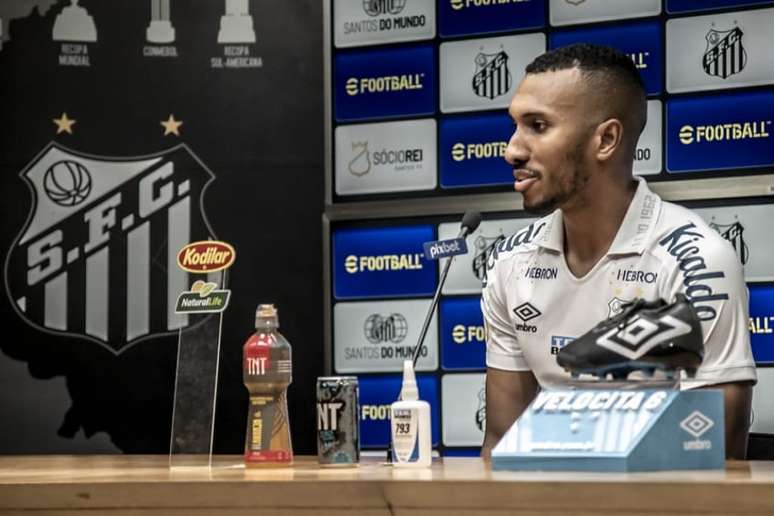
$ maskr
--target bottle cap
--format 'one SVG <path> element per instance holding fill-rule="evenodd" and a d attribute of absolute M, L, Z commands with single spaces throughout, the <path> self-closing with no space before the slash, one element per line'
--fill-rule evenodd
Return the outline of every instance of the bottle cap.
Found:
<path fill-rule="evenodd" d="M 404 401 L 413 401 L 418 400 L 418 389 L 412 360 L 405 360 L 403 363 L 403 380 L 400 399 Z"/>
<path fill-rule="evenodd" d="M 271 329 L 279 327 L 278 316 L 277 310 L 273 304 L 259 304 L 256 310 L 255 323 L 255 329 Z"/>

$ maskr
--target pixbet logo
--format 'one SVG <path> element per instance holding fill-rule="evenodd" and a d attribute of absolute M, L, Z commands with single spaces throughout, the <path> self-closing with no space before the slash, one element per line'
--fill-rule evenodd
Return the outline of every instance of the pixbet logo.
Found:
<path fill-rule="evenodd" d="M 423 245 L 425 257 L 429 260 L 434 260 L 438 259 L 466 253 L 467 251 L 467 246 L 464 238 L 457 238 L 446 240 L 428 242 Z"/>

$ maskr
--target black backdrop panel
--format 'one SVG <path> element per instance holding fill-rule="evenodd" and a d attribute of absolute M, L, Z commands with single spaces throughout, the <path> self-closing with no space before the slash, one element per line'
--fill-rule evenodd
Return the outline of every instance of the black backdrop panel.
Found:
<path fill-rule="evenodd" d="M 294 382 L 288 395 L 295 452 L 314 452 L 314 380 L 323 370 L 321 249 L 320 218 L 323 206 L 322 20 L 318 0 L 251 0 L 247 2 L 254 25 L 256 43 L 218 44 L 219 28 L 226 1 L 172 0 L 169 18 L 175 30 L 175 42 L 154 45 L 145 39 L 151 16 L 151 0 L 81 0 L 78 4 L 95 20 L 97 42 L 54 42 L 52 32 L 57 16 L 72 5 L 70 0 L 3 0 L 0 4 L 3 32 L 0 66 L 0 254 L 3 265 L 35 206 L 30 189 L 20 175 L 53 143 L 77 154 L 112 161 L 159 155 L 182 143 L 216 177 L 202 193 L 201 209 L 215 237 L 235 245 L 238 259 L 230 271 L 231 304 L 224 316 L 215 440 L 216 453 L 241 453 L 244 441 L 247 397 L 241 379 L 241 347 L 252 330 L 254 309 L 258 302 L 275 302 L 280 311 L 281 329 L 294 347 Z M 177 338 L 174 332 L 132 341 L 117 353 L 89 338 L 43 331 L 26 323 L 13 307 L 18 302 L 7 287 L 18 279 L 3 277 L 0 311 L 3 328 L 0 349 L 0 453 L 64 453 L 120 450 L 132 453 L 164 453 L 168 451 Z M 86 282 L 74 270 L 68 277 L 68 324 L 83 311 L 77 286 Z M 250 68 L 212 68 L 213 57 L 225 63 L 230 56 L 248 54 Z M 109 230 L 111 252 L 121 252 L 122 219 Z M 62 55 L 88 56 L 88 66 L 60 65 Z M 165 240 L 173 236 L 151 226 L 151 242 L 161 239 L 158 249 L 166 253 Z M 173 46 L 176 57 L 145 57 L 146 47 L 168 53 Z M 170 134 L 161 122 L 170 118 L 183 122 Z M 153 286 L 150 299 L 166 295 L 166 288 Z M 71 121 L 70 132 L 60 129 L 64 112 Z M 190 200 L 194 210 L 199 209 L 198 194 Z M 132 195 L 125 192 L 121 202 L 129 204 Z M 110 309 L 112 324 L 120 310 Z M 176 174 L 194 173 L 184 166 Z M 63 239 L 76 238 L 71 230 Z"/>

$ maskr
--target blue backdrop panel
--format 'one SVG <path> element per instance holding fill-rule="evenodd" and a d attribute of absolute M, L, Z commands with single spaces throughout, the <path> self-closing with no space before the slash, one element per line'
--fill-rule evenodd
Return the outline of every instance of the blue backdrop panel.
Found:
<path fill-rule="evenodd" d="M 671 173 L 749 168 L 774 165 L 774 142 L 772 138 L 774 114 L 774 91 L 752 92 L 676 99 L 667 102 L 666 142 L 667 170 Z"/>
<path fill-rule="evenodd" d="M 770 4 L 774 4 L 771 0 L 704 0 L 700 1 L 692 0 L 666 0 L 666 12 L 673 13 L 710 10 L 715 9 Z"/>
<path fill-rule="evenodd" d="M 480 297 L 452 298 L 443 298 L 440 305 L 440 329 L 442 352 L 442 368 L 449 370 L 468 370 L 485 368 L 485 354 L 486 348 L 483 318 L 480 307 Z"/>
<path fill-rule="evenodd" d="M 753 352 L 756 363 L 774 364 L 774 285 L 749 285 L 750 295 L 750 329 Z"/>
<path fill-rule="evenodd" d="M 335 116 L 339 122 L 418 115 L 435 114 L 437 102 L 436 49 L 431 44 L 414 47 L 341 52 L 336 55 L 334 69 L 334 94 Z"/>
<path fill-rule="evenodd" d="M 662 91 L 663 77 L 662 42 L 662 35 L 661 24 L 656 21 L 641 23 L 619 24 L 608 26 L 560 31 L 552 34 L 549 41 L 550 48 L 565 46 L 575 43 L 591 43 L 610 46 L 614 47 L 631 56 L 641 75 L 648 95 L 656 95 Z"/>
<path fill-rule="evenodd" d="M 432 295 L 436 284 L 437 261 L 427 261 L 423 254 L 423 243 L 436 239 L 433 225 L 420 225 L 389 228 L 361 229 L 342 229 L 335 232 L 333 239 L 333 258 L 334 294 L 337 299 L 348 299 L 378 297 L 404 297 Z"/>
<path fill-rule="evenodd" d="M 513 0 L 501 2 L 474 0 L 442 0 L 438 2 L 439 32 L 442 37 L 492 33 L 522 29 L 541 28 L 545 25 L 545 0 L 533 0 L 526 2 Z"/>
<path fill-rule="evenodd" d="M 391 404 L 397 400 L 400 393 L 402 378 L 401 374 L 387 376 L 359 376 L 360 400 L 360 432 L 361 446 L 365 448 L 387 448 L 390 444 L 390 427 L 389 408 Z M 420 399 L 428 402 L 431 406 L 432 434 L 433 447 L 438 444 L 440 437 L 440 410 L 438 384 L 438 379 L 431 375 L 417 375 L 417 381 Z"/>
<path fill-rule="evenodd" d="M 440 135 L 439 162 L 441 187 L 448 188 L 511 184 L 514 180 L 511 167 L 503 159 L 504 148 L 514 130 L 513 122 L 507 113 L 502 113 L 445 118 L 441 120 L 439 126 Z"/>

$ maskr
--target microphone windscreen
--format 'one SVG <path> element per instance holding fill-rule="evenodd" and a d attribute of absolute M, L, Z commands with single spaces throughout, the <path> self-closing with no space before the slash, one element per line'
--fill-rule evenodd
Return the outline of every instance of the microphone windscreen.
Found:
<path fill-rule="evenodd" d="M 482 219 L 482 217 L 480 213 L 476 211 L 467 211 L 464 215 L 461 223 L 461 227 L 467 229 L 467 234 L 473 233 L 478 227 Z"/>

